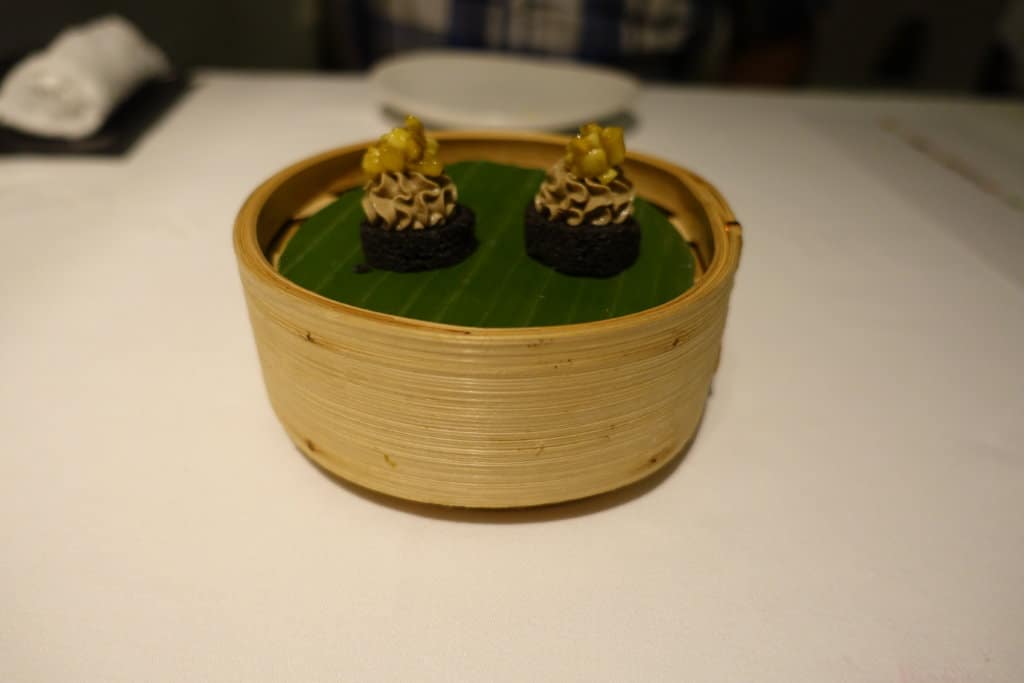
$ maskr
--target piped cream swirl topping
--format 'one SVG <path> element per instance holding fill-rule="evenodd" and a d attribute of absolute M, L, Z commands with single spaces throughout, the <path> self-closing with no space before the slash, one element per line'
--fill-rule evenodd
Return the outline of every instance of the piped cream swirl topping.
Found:
<path fill-rule="evenodd" d="M 448 218 L 455 208 L 458 196 L 456 186 L 446 174 L 430 177 L 418 172 L 404 172 L 386 171 L 369 179 L 365 184 L 362 206 L 369 222 L 385 229 L 402 230 L 409 229 L 420 230 L 440 224 Z"/>
<path fill-rule="evenodd" d="M 569 226 L 578 226 L 582 224 L 605 225 L 624 222 L 633 214 L 634 184 L 620 172 L 606 183 L 595 177 L 578 177 L 569 170 L 566 160 L 562 160 L 549 170 L 534 200 L 535 209 L 550 220 L 564 220 Z"/>

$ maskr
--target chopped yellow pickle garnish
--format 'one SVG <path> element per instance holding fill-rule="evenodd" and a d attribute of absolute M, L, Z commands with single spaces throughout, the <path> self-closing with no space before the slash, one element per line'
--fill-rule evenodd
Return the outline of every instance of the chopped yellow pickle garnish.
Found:
<path fill-rule="evenodd" d="M 623 128 L 614 126 L 602 127 L 595 123 L 588 123 L 581 127 L 578 135 L 570 141 L 567 147 L 566 161 L 569 171 L 581 178 L 592 177 L 597 178 L 603 183 L 608 183 L 618 175 L 617 167 L 625 160 L 625 150 Z"/>
<path fill-rule="evenodd" d="M 404 127 L 395 128 L 381 137 L 378 143 L 369 147 L 362 158 L 362 171 L 368 180 L 386 172 L 417 172 L 427 176 L 440 176 L 444 168 L 438 156 L 439 145 L 435 139 L 426 135 L 422 123 L 415 117 L 409 114 L 406 118 Z"/>

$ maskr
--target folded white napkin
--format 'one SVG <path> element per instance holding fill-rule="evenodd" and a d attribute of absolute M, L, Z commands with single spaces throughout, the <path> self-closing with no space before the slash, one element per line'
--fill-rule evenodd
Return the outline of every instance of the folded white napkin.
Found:
<path fill-rule="evenodd" d="M 170 65 L 163 52 L 148 41 L 131 23 L 119 16 L 111 15 L 62 31 L 45 50 L 30 55 L 14 66 L 0 86 L 0 122 L 10 127 L 39 136 L 73 139 L 85 138 L 96 132 L 116 106 L 146 80 L 170 73 Z"/>

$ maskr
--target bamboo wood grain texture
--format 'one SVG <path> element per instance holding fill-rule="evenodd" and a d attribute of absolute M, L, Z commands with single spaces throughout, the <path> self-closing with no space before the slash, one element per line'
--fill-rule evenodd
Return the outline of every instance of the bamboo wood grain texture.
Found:
<path fill-rule="evenodd" d="M 729 299 L 741 249 L 742 229 L 723 198 L 708 182 L 686 170 L 650 156 L 629 153 L 625 167 L 641 195 L 674 214 L 707 267 L 692 288 L 674 300 L 642 312 L 598 322 L 533 328 L 472 328 L 432 323 L 383 314 L 332 301 L 299 287 L 276 273 L 270 257 L 280 233 L 326 194 L 358 186 L 363 143 L 323 153 L 284 169 L 256 189 L 241 209 L 234 228 L 234 245 L 268 395 L 276 414 L 299 449 L 324 469 L 364 487 L 406 499 L 451 506 L 499 508 L 539 505 L 585 497 L 624 486 L 649 475 L 668 464 L 692 438 L 699 423 L 719 356 Z M 438 132 L 445 163 L 481 159 L 538 168 L 548 168 L 563 152 L 566 138 L 538 134 Z"/>

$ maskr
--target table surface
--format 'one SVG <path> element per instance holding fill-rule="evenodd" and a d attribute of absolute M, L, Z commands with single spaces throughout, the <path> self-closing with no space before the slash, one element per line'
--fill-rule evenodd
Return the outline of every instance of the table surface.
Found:
<path fill-rule="evenodd" d="M 276 169 L 313 153 L 377 135 L 388 126 L 362 78 L 204 72 L 191 93 L 122 160 L 0 157 L 0 227 L 7 252 L 0 283 L 0 677 L 6 681 L 277 680 L 895 681 L 900 682 L 1024 681 L 1024 107 L 967 100 L 765 93 L 645 87 L 627 135 L 631 146 L 695 169 L 720 187 L 745 225 L 745 252 L 732 302 L 722 363 L 699 437 L 680 465 L 655 481 L 594 499 L 536 510 L 501 512 L 451 511 L 384 500 L 333 481 L 303 459 L 279 427 L 266 400 L 231 247 L 232 218 L 249 191 Z"/>

